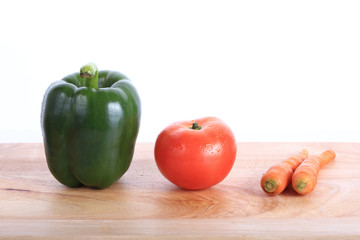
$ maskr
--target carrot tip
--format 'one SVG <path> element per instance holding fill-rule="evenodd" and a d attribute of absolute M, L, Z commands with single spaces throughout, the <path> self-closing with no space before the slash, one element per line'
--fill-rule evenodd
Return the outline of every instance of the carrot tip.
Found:
<path fill-rule="evenodd" d="M 264 187 L 263 185 L 265 191 L 269 193 L 271 193 L 275 192 L 277 188 L 277 184 L 275 180 L 267 180 L 266 182 L 265 180 Z"/>

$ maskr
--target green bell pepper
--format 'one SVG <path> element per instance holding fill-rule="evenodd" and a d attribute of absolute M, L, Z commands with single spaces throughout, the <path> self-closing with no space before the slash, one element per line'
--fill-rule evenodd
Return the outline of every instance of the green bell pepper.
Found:
<path fill-rule="evenodd" d="M 95 64 L 88 64 L 81 68 L 79 73 L 72 74 L 50 85 L 44 96 L 41 114 L 41 124 L 46 158 L 49 170 L 58 181 L 69 187 L 86 186 L 98 188 L 106 188 L 118 180 L 129 168 L 133 156 L 136 139 L 139 129 L 141 112 L 140 99 L 134 86 L 126 76 L 116 71 L 98 71 Z"/>

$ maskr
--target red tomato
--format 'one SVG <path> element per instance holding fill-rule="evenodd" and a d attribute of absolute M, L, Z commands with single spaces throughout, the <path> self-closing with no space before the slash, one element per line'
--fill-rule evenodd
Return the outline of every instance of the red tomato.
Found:
<path fill-rule="evenodd" d="M 154 152 L 156 163 L 161 173 L 170 181 L 176 185 L 184 189 L 195 190 L 208 188 L 222 181 L 228 174 L 232 168 L 236 157 L 237 146 L 234 135 L 229 127 L 224 122 L 217 118 L 213 117 L 208 117 L 190 121 L 176 122 L 165 128 L 158 136 L 155 144 L 155 148 Z M 197 123 L 201 129 L 192 129 L 194 123 Z"/>

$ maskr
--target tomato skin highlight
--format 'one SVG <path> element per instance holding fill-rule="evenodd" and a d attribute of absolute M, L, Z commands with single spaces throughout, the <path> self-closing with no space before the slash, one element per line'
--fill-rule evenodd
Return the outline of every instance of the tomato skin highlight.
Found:
<path fill-rule="evenodd" d="M 174 184 L 181 188 L 189 190 L 196 190 L 205 189 L 215 185 L 222 181 L 229 173 L 236 159 L 237 145 L 234 135 L 230 128 L 220 119 L 213 117 L 207 117 L 194 120 L 177 122 L 168 126 L 159 134 L 155 143 L 154 155 L 157 166 L 164 177 Z M 201 129 L 191 129 L 193 124 L 197 122 Z"/>

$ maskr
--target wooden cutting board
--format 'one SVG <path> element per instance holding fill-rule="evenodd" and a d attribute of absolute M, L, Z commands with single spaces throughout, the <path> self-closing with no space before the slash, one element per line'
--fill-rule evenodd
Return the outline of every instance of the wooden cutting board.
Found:
<path fill-rule="evenodd" d="M 25 144 L 0 144 L 0 239 L 61 239 L 65 238 L 82 239 L 258 239 L 360 239 L 360 143 L 239 143 L 237 158 L 233 169 L 224 181 L 210 189 L 198 191 L 187 191 L 179 189 L 166 180 L 157 169 L 153 155 L 153 143 L 137 143 L 134 158 L 129 170 L 116 184 L 104 190 L 85 188 L 67 188 L 56 181 L 50 173 L 47 167 L 42 144 L 38 143 Z M 318 154 L 327 149 L 333 149 L 337 154 L 337 158 L 321 170 L 315 192 L 305 196 L 297 195 L 290 187 L 281 195 L 270 197 L 264 194 L 259 185 L 262 174 L 272 165 L 298 152 L 303 148 L 307 148 L 311 154 Z"/>

